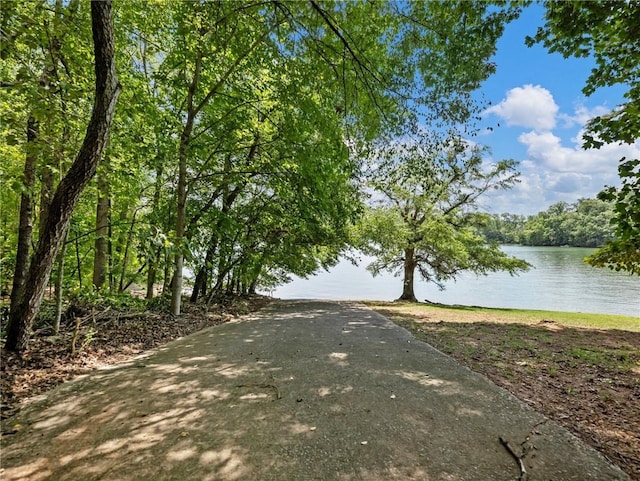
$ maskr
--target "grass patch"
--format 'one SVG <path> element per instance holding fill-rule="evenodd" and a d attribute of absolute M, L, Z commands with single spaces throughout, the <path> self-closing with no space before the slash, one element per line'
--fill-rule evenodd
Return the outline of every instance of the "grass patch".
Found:
<path fill-rule="evenodd" d="M 436 304 L 368 301 L 364 303 L 375 310 L 380 309 L 391 308 L 394 312 L 410 314 L 417 316 L 437 316 L 441 321 L 475 322 L 482 319 L 491 322 L 533 324 L 543 322 L 552 322 L 563 326 L 596 329 L 618 329 L 636 332 L 640 332 L 640 317 L 608 314 L 580 313 L 557 311 L 516 309 Z"/>
<path fill-rule="evenodd" d="M 584 348 L 577 347 L 569 350 L 568 354 L 583 364 L 598 367 L 607 367 L 612 369 L 631 370 L 638 365 L 635 361 L 637 351 L 624 349 L 609 349 L 596 347 Z"/>

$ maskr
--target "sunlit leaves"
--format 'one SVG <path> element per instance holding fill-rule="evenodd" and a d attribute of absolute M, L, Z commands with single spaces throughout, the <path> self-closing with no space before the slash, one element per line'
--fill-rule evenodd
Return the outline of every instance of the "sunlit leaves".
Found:
<path fill-rule="evenodd" d="M 413 297 L 413 285 L 410 281 L 410 291 L 407 295 L 407 269 L 411 272 L 416 269 L 425 281 L 441 285 L 446 280 L 456 278 L 462 271 L 471 271 L 480 274 L 498 270 L 505 270 L 514 273 L 527 267 L 526 263 L 509 257 L 500 251 L 496 244 L 488 243 L 478 230 L 485 218 L 475 212 L 478 198 L 490 190 L 510 188 L 518 179 L 514 161 L 503 161 L 488 166 L 482 161 L 483 148 L 467 144 L 457 137 L 436 141 L 436 137 L 427 137 L 424 142 L 398 143 L 389 147 L 388 152 L 381 150 L 377 167 L 372 175 L 373 199 L 377 206 L 371 209 L 354 232 L 356 245 L 365 253 L 376 258 L 368 268 L 375 274 L 383 270 L 405 275 L 405 296 Z"/>

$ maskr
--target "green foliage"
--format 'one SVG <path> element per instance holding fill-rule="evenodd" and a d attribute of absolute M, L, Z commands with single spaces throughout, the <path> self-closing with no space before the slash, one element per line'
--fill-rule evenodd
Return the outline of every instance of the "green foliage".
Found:
<path fill-rule="evenodd" d="M 618 271 L 625 271 L 631 274 L 640 275 L 640 247 L 637 240 L 627 240 L 615 239 L 608 242 L 594 253 L 586 258 L 586 262 L 596 267 L 606 267 Z"/>
<path fill-rule="evenodd" d="M 69 298 L 69 303 L 75 306 L 82 311 L 112 309 L 122 311 L 145 311 L 145 300 L 133 296 L 128 292 L 118 293 L 98 292 L 88 289 L 83 289 L 72 293 Z"/>
<path fill-rule="evenodd" d="M 515 214 L 503 213 L 501 214 L 487 214 L 485 222 L 481 227 L 481 231 L 489 242 L 495 242 L 501 244 L 521 244 L 524 230 L 527 219 L 526 216 Z"/>
<path fill-rule="evenodd" d="M 640 129 L 640 53 L 639 32 L 640 4 L 637 0 L 622 2 L 609 0 L 600 2 L 545 2 L 546 12 L 546 24 L 539 28 L 534 38 L 527 38 L 528 45 L 541 41 L 550 51 L 577 57 L 593 56 L 596 63 L 582 91 L 588 96 L 599 88 L 619 84 L 629 88 L 624 95 L 626 102 L 609 113 L 590 120 L 584 135 L 585 147 L 599 148 L 606 143 L 621 142 L 631 144 L 637 142 Z M 588 260 L 592 265 L 627 271 L 640 276 L 640 159 L 620 159 L 619 172 L 622 183 L 621 188 L 607 187 L 598 198 L 615 202 L 616 237 Z"/>
<path fill-rule="evenodd" d="M 482 230 L 488 240 L 503 243 L 542 246 L 600 247 L 613 238 L 615 230 L 610 221 L 614 215 L 614 207 L 612 203 L 596 199 L 581 199 L 573 204 L 559 202 L 551 205 L 548 209 L 533 216 L 526 217 L 521 215 L 507 214 L 491 215 Z"/>
<path fill-rule="evenodd" d="M 97 172 L 107 188 L 95 181 L 84 192 L 73 215 L 64 260 L 64 289 L 79 294 L 78 302 L 114 308 L 134 308 L 139 301 L 118 293 L 133 281 L 169 290 L 176 254 L 184 254 L 186 267 L 204 279 L 201 293 L 220 295 L 283 282 L 292 274 L 304 276 L 335 263 L 347 245 L 351 229 L 365 209 L 360 181 L 366 173 L 368 155 L 392 139 L 415 135 L 422 124 L 438 136 L 452 128 L 473 130 L 470 121 L 481 109 L 470 100 L 471 92 L 496 69 L 491 59 L 505 23 L 518 16 L 519 6 L 460 1 L 446 2 L 165 2 L 161 7 L 145 2 L 114 2 L 118 78 L 123 86 L 107 149 Z M 34 236 L 45 213 L 47 189 L 55 188 L 76 154 L 90 115 L 93 97 L 92 41 L 89 3 L 72 0 L 68 2 L 2 2 L 1 75 L 0 103 L 7 114 L 0 126 L 0 181 L 11 188 L 0 190 L 0 287 L 5 291 L 11 283 L 24 161 L 29 148 L 37 153 L 37 179 L 32 193 Z M 483 257 L 475 228 L 481 217 L 450 213 L 445 222 L 436 216 L 421 229 L 434 238 L 444 256 L 450 246 L 464 245 L 472 259 Z M 107 283 L 97 294 L 91 286 L 97 236 L 107 242 Z M 97 198 L 107 196 L 109 205 L 107 234 L 96 233 Z M 464 183 L 455 181 L 463 202 L 466 187 L 483 182 L 479 160 Z M 39 123 L 39 138 L 28 147 L 24 131 L 30 116 Z M 184 233 L 178 227 L 177 192 L 185 187 Z M 392 159 L 385 167 L 391 185 L 405 181 L 393 173 Z M 411 162 L 412 175 L 421 175 L 423 166 L 416 156 Z M 447 223 L 464 221 L 466 227 L 459 232 Z M 481 270 L 471 259 L 465 265 Z M 428 186 L 436 196 L 436 184 Z M 457 176 L 456 166 L 448 174 Z"/>
<path fill-rule="evenodd" d="M 588 126 L 588 131 L 585 137 L 588 146 L 600 146 L 605 142 L 617 142 L 634 143 L 640 131 L 640 113 L 637 102 L 640 97 L 640 47 L 638 43 L 638 18 L 640 18 L 640 3 L 636 0 L 622 3 L 614 0 L 597 2 L 566 1 L 562 2 L 545 2 L 546 12 L 545 16 L 546 24 L 538 29 L 535 37 L 527 39 L 528 46 L 539 41 L 552 52 L 558 52 L 567 57 L 593 57 L 597 65 L 587 79 L 583 91 L 587 96 L 593 94 L 598 88 L 621 84 L 629 89 L 625 94 L 626 103 L 607 115 L 595 118 Z"/>
<path fill-rule="evenodd" d="M 424 280 L 442 286 L 444 281 L 456 278 L 463 270 L 481 274 L 501 270 L 513 273 L 529 268 L 526 262 L 506 256 L 495 243 L 488 243 L 478 230 L 488 217 L 476 212 L 477 199 L 489 190 L 510 188 L 517 180 L 516 164 L 512 161 L 504 161 L 488 166 L 483 163 L 484 150 L 477 146 L 468 145 L 459 138 L 445 138 L 438 147 L 431 138 L 423 142 L 390 146 L 390 152 L 380 151 L 382 160 L 378 165 L 371 183 L 376 191 L 373 195 L 378 205 L 369 210 L 355 232 L 355 244 L 366 254 L 377 258 L 368 268 L 374 275 L 384 270 L 404 275 L 404 299 L 413 299 L 413 273 L 416 268 Z"/>

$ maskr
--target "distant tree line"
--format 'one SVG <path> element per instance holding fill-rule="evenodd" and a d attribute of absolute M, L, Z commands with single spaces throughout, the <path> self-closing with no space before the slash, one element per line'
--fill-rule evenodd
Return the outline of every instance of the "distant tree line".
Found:
<path fill-rule="evenodd" d="M 482 229 L 488 241 L 510 244 L 546 246 L 600 247 L 614 237 L 615 227 L 611 224 L 611 220 L 614 215 L 614 207 L 612 203 L 596 199 L 581 199 L 574 203 L 558 202 L 552 205 L 546 210 L 532 216 L 528 216 L 505 213 L 490 215 Z"/>

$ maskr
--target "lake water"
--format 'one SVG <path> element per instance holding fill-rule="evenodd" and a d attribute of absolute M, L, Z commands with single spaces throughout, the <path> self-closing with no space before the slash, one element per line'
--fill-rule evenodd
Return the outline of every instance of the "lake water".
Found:
<path fill-rule="evenodd" d="M 503 250 L 510 255 L 526 260 L 535 267 L 530 270 L 514 277 L 502 272 L 481 276 L 463 274 L 457 281 L 447 283 L 445 291 L 440 291 L 436 286 L 420 281 L 416 272 L 415 292 L 418 299 L 441 303 L 497 307 L 619 314 L 640 316 L 640 278 L 606 269 L 594 268 L 582 262 L 583 258 L 594 251 L 586 248 L 503 246 Z M 391 300 L 398 298 L 402 289 L 402 278 L 385 273 L 374 278 L 366 269 L 367 259 L 363 259 L 358 267 L 345 260 L 329 270 L 306 279 L 296 278 L 290 283 L 280 287 L 273 292 L 274 297 L 293 299 L 300 298 L 334 299 Z"/>

